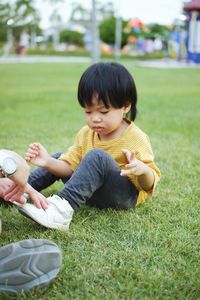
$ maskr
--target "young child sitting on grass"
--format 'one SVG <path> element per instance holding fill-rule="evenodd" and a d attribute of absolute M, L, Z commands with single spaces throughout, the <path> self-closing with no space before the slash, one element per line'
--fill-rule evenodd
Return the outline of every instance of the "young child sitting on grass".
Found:
<path fill-rule="evenodd" d="M 28 180 L 31 187 L 37 191 L 41 191 L 60 179 L 64 182 L 64 187 L 58 194 L 48 197 L 49 207 L 45 210 L 28 203 L 18 210 L 22 213 L 45 227 L 68 230 L 74 210 L 78 209 L 83 204 L 88 204 L 99 208 L 128 209 L 143 202 L 148 196 L 152 194 L 160 178 L 160 173 L 154 161 L 154 157 L 148 136 L 134 123 L 136 116 L 137 91 L 133 78 L 123 65 L 116 63 L 105 63 L 101 62 L 91 65 L 83 74 L 78 85 L 78 100 L 83 109 L 87 125 L 82 128 L 76 136 L 75 143 L 64 154 L 58 153 L 52 156 L 48 154 L 45 148 L 39 143 L 34 143 L 30 145 L 26 154 L 26 161 L 40 167 L 31 173 Z M 45 197 L 41 195 L 40 202 L 45 201 Z"/>

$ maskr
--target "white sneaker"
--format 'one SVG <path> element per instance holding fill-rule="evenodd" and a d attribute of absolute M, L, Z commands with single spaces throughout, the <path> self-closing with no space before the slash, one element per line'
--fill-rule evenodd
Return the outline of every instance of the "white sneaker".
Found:
<path fill-rule="evenodd" d="M 47 228 L 64 230 L 67 231 L 69 230 L 69 225 L 72 219 L 73 213 L 74 211 L 70 204 L 69 204 L 67 200 L 63 199 L 56 195 L 53 195 L 47 198 L 49 202 L 49 206 L 46 210 L 42 209 L 38 209 L 34 204 L 30 204 L 28 203 L 21 207 L 18 207 L 19 212 L 26 216 L 30 218 L 41 225 Z"/>

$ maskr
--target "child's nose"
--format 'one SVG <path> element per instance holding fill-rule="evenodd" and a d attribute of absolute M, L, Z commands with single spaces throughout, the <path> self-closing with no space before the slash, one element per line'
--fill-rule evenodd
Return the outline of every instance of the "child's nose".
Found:
<path fill-rule="evenodd" d="M 92 117 L 92 121 L 95 122 L 101 122 L 101 118 L 100 114 L 94 114 Z"/>

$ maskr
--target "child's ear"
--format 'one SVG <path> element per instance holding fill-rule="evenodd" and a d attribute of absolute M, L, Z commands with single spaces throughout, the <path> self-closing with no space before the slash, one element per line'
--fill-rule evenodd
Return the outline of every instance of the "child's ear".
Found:
<path fill-rule="evenodd" d="M 126 102 L 126 104 L 124 106 L 124 113 L 126 113 L 126 114 L 130 111 L 131 107 L 131 103 L 130 102 Z"/>

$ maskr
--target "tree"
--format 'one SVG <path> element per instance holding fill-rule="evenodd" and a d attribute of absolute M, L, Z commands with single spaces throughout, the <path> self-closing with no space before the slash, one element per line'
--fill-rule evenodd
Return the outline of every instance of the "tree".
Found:
<path fill-rule="evenodd" d="M 149 24 L 148 26 L 148 30 L 147 32 L 143 32 L 143 36 L 146 38 L 156 38 L 154 37 L 159 36 L 165 39 L 166 38 L 168 37 L 169 33 L 169 28 L 167 26 L 158 24 L 156 23 L 152 23 L 154 24 Z"/>
<path fill-rule="evenodd" d="M 3 0 L 0 4 L 0 23 L 2 35 L 2 36 L 5 41 L 6 33 L 8 30 L 12 30 L 18 38 L 18 36 L 20 31 L 24 30 L 25 29 L 30 31 L 35 30 L 40 26 L 38 26 L 40 18 L 38 13 L 35 7 L 34 6 L 34 1 L 32 0 L 19 0 L 13 1 L 9 3 L 8 2 Z"/>
<path fill-rule="evenodd" d="M 36 9 L 34 6 L 34 1 L 32 0 L 16 0 L 16 1 L 8 3 L 6 2 L 8 1 L 1 1 L 0 8 L 0 21 L 2 25 L 7 26 L 17 27 L 18 26 L 33 26 L 38 25 L 40 18 Z"/>
<path fill-rule="evenodd" d="M 91 9 L 86 8 L 82 3 L 74 2 L 72 4 L 72 9 L 70 19 L 71 22 L 78 22 L 78 23 L 87 27 L 90 27 L 92 19 L 92 14 Z M 103 5 L 98 2 L 96 3 L 97 17 L 97 21 L 99 22 L 106 19 L 114 16 L 114 6 L 112 2 L 108 2 Z"/>
<path fill-rule="evenodd" d="M 9 19 L 9 9 L 10 7 L 8 3 L 0 3 L 0 41 L 6 41 L 7 37 L 7 32 L 6 28 L 8 24 L 7 23 Z"/>
<path fill-rule="evenodd" d="M 63 42 L 76 45 L 79 46 L 83 46 L 83 34 L 76 31 L 71 31 L 65 30 L 61 32 L 60 37 L 61 42 Z"/>
<path fill-rule="evenodd" d="M 116 19 L 115 17 L 111 17 L 101 22 L 99 26 L 100 34 L 100 39 L 104 42 L 108 44 L 110 44 L 114 45 L 115 43 L 115 35 Z M 125 33 L 123 29 L 126 25 L 127 23 L 126 21 L 122 21 L 122 37 L 121 46 L 124 46 L 127 42 L 127 40 L 128 34 Z"/>
<path fill-rule="evenodd" d="M 88 27 L 90 25 L 91 21 L 91 15 L 90 10 L 89 10 L 83 6 L 83 5 L 76 2 L 73 2 L 72 5 L 71 15 L 70 18 L 70 22 L 74 23 L 78 23 L 86 27 Z"/>
<path fill-rule="evenodd" d="M 107 2 L 102 5 L 97 6 L 97 9 L 99 14 L 99 18 L 101 21 L 114 17 L 114 15 L 115 11 L 113 2 Z"/>

